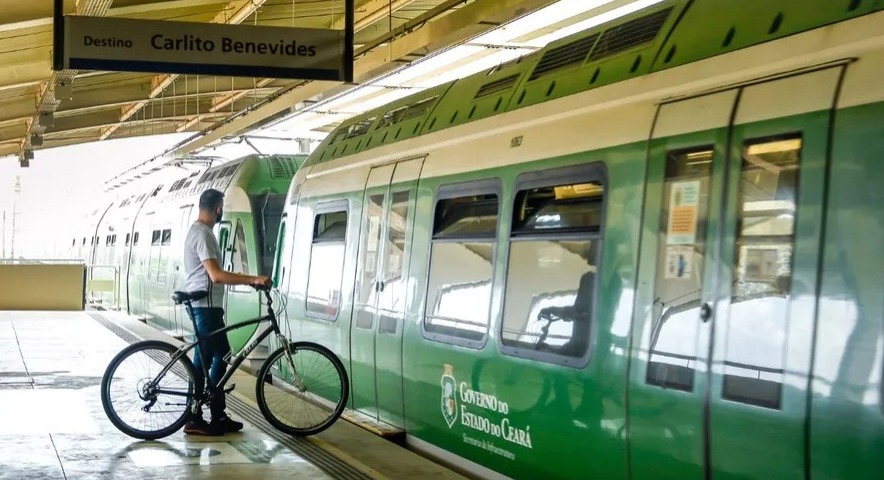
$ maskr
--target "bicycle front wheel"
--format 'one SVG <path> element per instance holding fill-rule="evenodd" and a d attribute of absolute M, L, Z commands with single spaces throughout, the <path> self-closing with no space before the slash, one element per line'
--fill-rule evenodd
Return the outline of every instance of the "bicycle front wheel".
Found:
<path fill-rule="evenodd" d="M 288 351 L 282 347 L 271 353 L 257 374 L 256 391 L 257 403 L 264 417 L 276 428 L 291 435 L 303 436 L 316 434 L 330 427 L 342 414 L 348 398 L 349 388 L 346 372 L 342 363 L 335 354 L 323 346 L 309 342 L 291 342 Z"/>
<path fill-rule="evenodd" d="M 172 345 L 161 341 L 143 341 L 128 346 L 113 358 L 102 378 L 101 389 L 102 405 L 110 421 L 122 432 L 139 439 L 153 440 L 170 435 L 182 427 L 188 418 L 188 413 L 194 398 L 195 370 L 189 358 L 183 354 L 164 374 L 160 375 L 178 349 Z"/>

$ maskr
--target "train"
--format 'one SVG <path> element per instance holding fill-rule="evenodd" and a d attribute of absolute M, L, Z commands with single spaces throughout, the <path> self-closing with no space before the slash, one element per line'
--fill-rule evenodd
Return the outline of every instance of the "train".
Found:
<path fill-rule="evenodd" d="M 77 232 L 73 232 L 70 244 L 72 258 L 80 259 L 89 266 L 87 284 L 89 307 L 112 308 L 138 317 L 148 324 L 173 336 L 182 338 L 193 333 L 193 325 L 183 308 L 177 308 L 170 297 L 173 291 L 184 289 L 183 255 L 185 234 L 198 215 L 199 195 L 207 189 L 213 188 L 225 193 L 223 220 L 214 228 L 223 254 L 220 265 L 227 270 L 252 275 L 270 275 L 277 256 L 278 231 L 286 196 L 294 174 L 306 159 L 306 155 L 251 155 L 206 168 L 184 169 L 165 169 L 162 174 L 145 175 L 130 185 L 112 190 L 96 199 Z M 227 321 L 232 323 L 253 318 L 261 312 L 261 303 L 250 287 L 229 286 L 225 289 L 224 304 Z M 240 351 L 258 327 L 251 326 L 227 333 L 232 348 Z"/>
<path fill-rule="evenodd" d="M 474 477 L 494 479 L 815 479 L 878 478 L 884 469 L 884 272 L 879 261 L 884 238 L 884 99 L 884 2 L 877 0 L 661 0 L 641 10 L 559 39 L 529 55 L 428 89 L 352 117 L 335 128 L 295 171 L 280 212 L 274 284 L 285 299 L 282 315 L 289 338 L 317 341 L 337 353 L 347 367 L 351 392 L 349 408 L 382 429 L 400 432 L 407 446 Z"/>
<path fill-rule="evenodd" d="M 877 259 L 884 241 L 884 81 L 884 1 L 670 0 L 562 39 L 533 54 L 424 91 L 353 117 L 329 134 L 296 173 L 284 210 L 283 262 L 278 279 L 287 296 L 286 314 L 295 337 L 318 341 L 342 355 L 351 378 L 351 408 L 405 433 L 407 445 L 480 478 L 569 479 L 797 479 L 878 478 L 884 469 L 884 407 L 882 387 L 884 272 Z"/>

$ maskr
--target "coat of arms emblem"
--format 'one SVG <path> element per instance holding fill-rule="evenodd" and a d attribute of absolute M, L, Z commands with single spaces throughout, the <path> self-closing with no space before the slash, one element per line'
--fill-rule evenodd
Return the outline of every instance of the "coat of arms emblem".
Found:
<path fill-rule="evenodd" d="M 445 363 L 443 370 L 443 374 L 441 378 L 442 395 L 441 396 L 441 408 L 443 416 L 451 429 L 457 417 L 456 399 L 455 392 L 456 388 L 455 383 L 455 379 L 453 375 L 453 366 Z"/>

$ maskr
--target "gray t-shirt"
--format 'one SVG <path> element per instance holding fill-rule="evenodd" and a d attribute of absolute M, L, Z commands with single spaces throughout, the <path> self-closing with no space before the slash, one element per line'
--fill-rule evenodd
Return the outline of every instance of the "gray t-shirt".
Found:
<path fill-rule="evenodd" d="M 195 307 L 218 307 L 223 308 L 223 299 L 224 289 L 222 285 L 214 285 L 202 262 L 208 259 L 215 259 L 221 267 L 221 254 L 218 242 L 211 228 L 201 222 L 196 221 L 191 226 L 185 239 L 184 265 L 185 269 L 185 289 L 189 292 L 204 290 L 209 292 L 209 297 L 191 303 Z"/>

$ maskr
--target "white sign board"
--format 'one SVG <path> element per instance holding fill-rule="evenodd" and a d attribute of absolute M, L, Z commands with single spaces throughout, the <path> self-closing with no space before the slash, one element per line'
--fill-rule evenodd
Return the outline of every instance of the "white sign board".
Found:
<path fill-rule="evenodd" d="M 64 16 L 63 68 L 77 70 L 127 71 L 324 80 L 343 80 L 344 61 L 353 61 L 344 57 L 344 30 L 292 28 L 116 18 L 80 16 Z"/>

